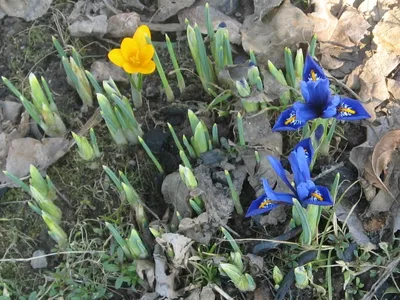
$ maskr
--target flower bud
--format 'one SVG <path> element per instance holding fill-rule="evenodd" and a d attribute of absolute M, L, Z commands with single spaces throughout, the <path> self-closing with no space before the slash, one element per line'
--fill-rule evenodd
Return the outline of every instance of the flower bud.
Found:
<path fill-rule="evenodd" d="M 257 79 L 260 75 L 258 67 L 252 62 L 249 63 L 248 74 L 249 82 L 251 86 L 257 85 Z"/>
<path fill-rule="evenodd" d="M 294 269 L 295 277 L 295 283 L 297 288 L 302 289 L 306 288 L 309 284 L 309 280 L 306 269 L 305 270 L 304 266 L 301 266 Z"/>
<path fill-rule="evenodd" d="M 247 81 L 245 78 L 240 79 L 242 80 L 236 81 L 236 87 L 238 92 L 241 97 L 246 97 L 250 96 L 251 91 Z"/>
<path fill-rule="evenodd" d="M 276 266 L 274 266 L 273 271 L 273 278 L 275 285 L 278 285 L 279 286 L 283 279 L 283 275 L 279 268 Z"/>

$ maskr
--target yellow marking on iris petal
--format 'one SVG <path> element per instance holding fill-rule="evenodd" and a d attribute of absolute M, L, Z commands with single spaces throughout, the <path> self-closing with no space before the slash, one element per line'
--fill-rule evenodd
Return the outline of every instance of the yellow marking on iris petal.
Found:
<path fill-rule="evenodd" d="M 259 209 L 260 209 L 264 208 L 270 204 L 274 203 L 270 200 L 267 199 L 265 200 L 259 205 Z"/>
<path fill-rule="evenodd" d="M 311 75 L 312 81 L 316 81 L 317 79 L 317 75 L 315 71 L 313 70 L 311 70 L 310 74 L 311 72 Z"/>
<path fill-rule="evenodd" d="M 338 109 L 339 112 L 343 112 L 353 114 L 357 113 L 356 112 L 356 111 L 350 108 L 340 107 Z"/>
<path fill-rule="evenodd" d="M 312 193 L 311 196 L 315 197 L 317 200 L 322 201 L 323 201 L 323 199 L 322 195 L 321 195 L 318 193 Z"/>
<path fill-rule="evenodd" d="M 291 117 L 286 120 L 284 124 L 287 125 L 291 123 L 296 120 L 296 116 L 295 115 Z"/>

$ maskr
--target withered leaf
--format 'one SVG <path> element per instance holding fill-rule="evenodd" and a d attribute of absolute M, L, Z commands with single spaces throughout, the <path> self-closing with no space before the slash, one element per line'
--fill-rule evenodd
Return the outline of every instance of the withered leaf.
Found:
<path fill-rule="evenodd" d="M 392 154 L 400 145 L 400 130 L 394 130 L 385 134 L 380 141 L 376 144 L 372 154 L 371 161 L 372 167 L 375 175 L 381 183 L 382 181 L 380 178 L 382 172 L 386 173 L 387 165 L 391 160 Z"/>

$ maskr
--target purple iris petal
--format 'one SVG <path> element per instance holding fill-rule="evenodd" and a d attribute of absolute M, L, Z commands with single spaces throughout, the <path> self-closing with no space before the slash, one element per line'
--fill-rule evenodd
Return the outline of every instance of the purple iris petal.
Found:
<path fill-rule="evenodd" d="M 337 105 L 336 110 L 337 114 L 334 116 L 336 119 L 343 120 L 357 120 L 366 119 L 371 117 L 359 101 L 353 99 L 347 98 L 340 98 L 340 103 Z"/>
<path fill-rule="evenodd" d="M 245 216 L 248 217 L 264 213 L 269 211 L 275 208 L 279 205 L 284 204 L 293 204 L 292 198 L 295 196 L 289 194 L 283 193 L 275 193 L 269 185 L 267 180 L 263 178 L 263 183 L 264 191 L 263 195 L 262 195 L 252 202 Z"/>
<path fill-rule="evenodd" d="M 307 55 L 305 61 L 305 63 L 303 73 L 303 80 L 307 82 L 307 81 L 311 81 L 315 80 L 316 81 L 320 79 L 326 79 L 326 77 L 322 69 L 316 61 L 309 55 Z"/>
<path fill-rule="evenodd" d="M 249 207 L 245 217 L 249 217 L 267 212 L 273 209 L 279 205 L 281 204 L 279 203 L 270 201 L 264 193 L 263 195 L 262 195 L 251 203 L 250 207 Z"/>
<path fill-rule="evenodd" d="M 320 117 L 319 113 L 315 109 L 313 105 L 309 103 L 303 104 L 305 103 L 295 102 L 292 107 L 295 111 L 297 119 L 305 123 L 310 120 Z"/>
<path fill-rule="evenodd" d="M 331 92 L 329 86 L 329 79 L 322 79 L 317 81 L 307 81 L 309 82 L 301 81 L 300 84 L 301 92 L 306 102 L 306 103 L 314 105 L 316 111 L 321 115 L 325 108 L 331 96 Z"/>
<path fill-rule="evenodd" d="M 314 154 L 314 149 L 310 138 L 308 138 L 300 141 L 294 148 L 295 151 L 301 147 L 302 147 L 305 153 L 307 159 L 308 165 L 310 165 Z M 318 130 L 319 126 L 317 129 Z"/>
<path fill-rule="evenodd" d="M 296 130 L 304 126 L 306 122 L 303 122 L 297 119 L 295 108 L 291 107 L 281 113 L 273 128 L 273 131 L 292 130 Z"/>
<path fill-rule="evenodd" d="M 323 206 L 329 206 L 333 205 L 333 200 L 328 189 L 328 188 L 321 186 L 314 186 L 314 189 L 311 189 L 308 198 L 301 203 L 305 204 L 309 204 Z"/>
<path fill-rule="evenodd" d="M 311 179 L 306 181 L 301 182 L 297 185 L 296 186 L 298 198 L 302 204 L 308 199 L 309 199 L 310 195 L 315 189 L 316 186 L 315 185 Z"/>
<path fill-rule="evenodd" d="M 289 188 L 295 193 L 296 193 L 296 189 L 293 187 L 289 181 L 286 176 L 286 172 L 282 165 L 280 161 L 274 157 L 270 156 L 267 157 L 271 165 L 276 173 Z"/>
<path fill-rule="evenodd" d="M 293 204 L 293 200 L 292 199 L 296 196 L 286 193 L 278 193 L 272 190 L 267 180 L 263 178 L 262 180 L 265 193 L 270 199 L 271 200 L 279 202 L 281 202 L 289 204 Z"/>
<path fill-rule="evenodd" d="M 322 118 L 330 118 L 334 117 L 337 113 L 337 106 L 339 105 L 340 101 L 340 96 L 336 95 L 335 96 L 331 96 L 328 101 L 322 114 Z"/>
<path fill-rule="evenodd" d="M 292 151 L 288 158 L 292 169 L 296 186 L 297 186 L 302 182 L 306 182 L 306 181 L 311 179 L 311 177 L 307 158 L 304 150 L 302 147 L 298 147 L 296 150 Z"/>

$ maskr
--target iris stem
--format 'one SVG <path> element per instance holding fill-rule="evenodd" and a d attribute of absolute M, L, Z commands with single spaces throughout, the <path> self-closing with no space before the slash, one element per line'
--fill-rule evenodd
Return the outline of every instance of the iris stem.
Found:
<path fill-rule="evenodd" d="M 157 70 L 163 85 L 167 99 L 169 102 L 173 102 L 175 100 L 173 92 L 170 86 L 164 70 L 161 63 L 157 53 L 155 50 L 153 58 L 154 62 L 156 65 Z M 153 45 L 151 40 L 147 37 L 146 36 L 147 43 Z"/>

